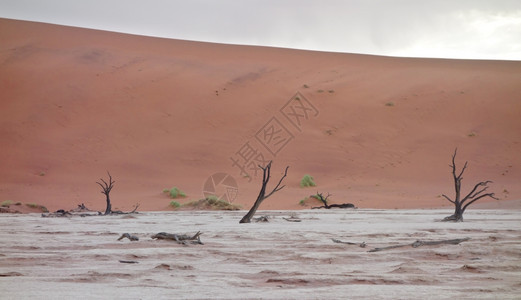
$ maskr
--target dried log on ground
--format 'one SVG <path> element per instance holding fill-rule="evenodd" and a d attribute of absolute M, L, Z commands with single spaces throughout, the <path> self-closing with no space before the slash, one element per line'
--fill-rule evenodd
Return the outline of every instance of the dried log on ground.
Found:
<path fill-rule="evenodd" d="M 332 239 L 333 242 L 338 243 L 352 245 L 357 245 L 362 248 L 365 248 L 366 247 L 366 243 L 365 242 L 359 243 L 350 242 L 346 242 L 336 239 Z"/>
<path fill-rule="evenodd" d="M 269 216 L 259 216 L 261 217 L 254 218 L 252 219 L 256 222 L 269 222 Z"/>
<path fill-rule="evenodd" d="M 203 245 L 203 244 L 200 239 L 200 235 L 202 234 L 199 230 L 195 235 L 191 236 L 187 235 L 172 234 L 164 232 L 161 232 L 156 234 L 151 237 L 153 239 L 159 239 L 172 240 L 178 242 L 176 243 L 187 245 L 188 243 L 195 244 L 199 244 Z"/>
<path fill-rule="evenodd" d="M 131 235 L 129 233 L 125 233 L 121 235 L 118 239 L 118 241 L 124 239 L 122 238 L 127 238 L 131 241 L 137 241 L 140 239 L 137 236 Z"/>
<path fill-rule="evenodd" d="M 287 218 L 283 217 L 283 219 L 289 222 L 301 222 L 302 220 L 297 217 L 293 217 Z"/>
<path fill-rule="evenodd" d="M 136 211 L 137 209 L 140 205 L 141 204 L 137 203 L 132 211 L 128 212 L 118 211 L 120 210 L 116 211 L 111 211 L 110 214 L 137 214 L 138 212 Z"/>
<path fill-rule="evenodd" d="M 139 263 L 138 261 L 124 260 L 119 260 L 120 263 L 124 263 L 131 264 Z"/>
<path fill-rule="evenodd" d="M 104 215 L 103 213 L 89 209 L 83 204 L 79 204 L 77 208 L 68 211 L 61 209 L 55 212 L 51 213 L 42 213 L 42 217 L 69 217 L 78 216 L 82 217 L 95 216 L 99 216 Z M 141 204 L 137 203 L 134 208 L 131 212 L 113 211 L 108 214 L 112 215 L 116 215 L 123 214 L 123 215 L 130 214 L 138 214 L 137 210 L 140 205 Z"/>
<path fill-rule="evenodd" d="M 456 245 L 462 242 L 469 240 L 471 238 L 463 238 L 461 239 L 442 240 L 440 241 L 426 241 L 418 240 L 410 244 L 395 245 L 391 246 L 378 248 L 374 248 L 368 251 L 369 252 L 375 252 L 392 249 L 397 248 L 410 246 L 414 248 L 415 248 L 426 245 L 432 245 L 449 244 Z"/>

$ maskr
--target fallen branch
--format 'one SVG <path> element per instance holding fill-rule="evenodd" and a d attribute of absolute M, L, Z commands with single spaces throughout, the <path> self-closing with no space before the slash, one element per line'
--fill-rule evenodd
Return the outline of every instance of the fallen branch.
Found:
<path fill-rule="evenodd" d="M 302 220 L 296 217 L 292 217 L 288 218 L 283 217 L 283 219 L 289 222 L 301 222 Z"/>
<path fill-rule="evenodd" d="M 374 248 L 368 251 L 369 252 L 375 252 L 392 249 L 397 248 L 410 246 L 414 248 L 427 245 L 432 245 L 449 244 L 456 245 L 462 242 L 469 240 L 471 238 L 464 238 L 460 239 L 443 240 L 439 241 L 424 241 L 418 240 L 410 244 L 399 245 L 387 246 L 389 247 Z"/>
<path fill-rule="evenodd" d="M 139 263 L 138 261 L 124 260 L 119 260 L 120 263 L 134 264 Z"/>
<path fill-rule="evenodd" d="M 203 244 L 200 239 L 200 235 L 202 234 L 199 230 L 195 235 L 191 236 L 187 235 L 169 234 L 171 233 L 161 232 L 156 234 L 151 237 L 153 239 L 160 239 L 171 240 L 175 241 L 180 244 L 187 245 L 188 243 L 195 244 L 199 244 L 203 245 Z"/>
<path fill-rule="evenodd" d="M 366 247 L 366 243 L 365 242 L 359 243 L 350 242 L 346 242 L 336 239 L 332 239 L 333 242 L 338 243 L 352 245 L 357 245 L 362 248 L 365 248 Z"/>
<path fill-rule="evenodd" d="M 122 238 L 127 238 L 131 241 L 137 241 L 140 239 L 137 236 L 131 235 L 129 233 L 125 233 L 121 235 L 118 239 L 118 241 L 124 239 Z"/>
<path fill-rule="evenodd" d="M 254 218 L 252 219 L 256 222 L 269 222 L 269 216 L 259 216 L 261 217 Z"/>

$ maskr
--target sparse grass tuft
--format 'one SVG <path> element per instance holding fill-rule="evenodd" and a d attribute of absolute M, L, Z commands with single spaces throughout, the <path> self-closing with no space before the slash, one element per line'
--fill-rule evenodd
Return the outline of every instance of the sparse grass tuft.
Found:
<path fill-rule="evenodd" d="M 394 102 L 388 102 L 384 105 L 386 106 L 393 107 L 395 105 Z"/>
<path fill-rule="evenodd" d="M 305 174 L 300 183 L 300 186 L 303 187 L 311 187 L 316 186 L 316 185 L 314 181 L 312 176 Z"/>
<path fill-rule="evenodd" d="M 310 87 L 306 84 L 304 84 L 303 86 L 304 88 L 308 88 Z"/>
<path fill-rule="evenodd" d="M 49 212 L 47 208 L 45 206 L 34 203 L 27 203 L 26 206 L 34 209 L 39 209 L 43 212 Z"/>
<path fill-rule="evenodd" d="M 0 204 L 1 207 L 8 207 L 14 203 L 10 200 L 6 200 L 1 203 Z"/>
<path fill-rule="evenodd" d="M 240 209 L 240 205 L 229 203 L 227 201 L 220 199 L 216 196 L 214 194 L 203 199 L 198 200 L 187 203 L 184 206 L 188 207 L 205 209 L 222 210 L 238 210 Z"/>

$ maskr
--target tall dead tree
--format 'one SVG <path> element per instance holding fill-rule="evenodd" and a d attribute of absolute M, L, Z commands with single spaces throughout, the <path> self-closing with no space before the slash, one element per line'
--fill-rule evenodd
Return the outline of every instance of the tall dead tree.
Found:
<path fill-rule="evenodd" d="M 100 179 L 102 183 L 98 182 L 96 182 L 102 189 L 101 193 L 105 195 L 106 197 L 106 209 L 104 214 L 107 215 L 112 213 L 110 199 L 109 195 L 114 185 L 115 181 L 113 181 L 111 176 L 109 172 L 107 172 L 109 177 L 109 181 L 108 183 L 102 178 L 100 178 Z"/>
<path fill-rule="evenodd" d="M 454 214 L 443 219 L 443 221 L 452 221 L 459 222 L 463 221 L 463 215 L 464 211 L 468 208 L 468 206 L 480 199 L 486 197 L 490 197 L 494 199 L 500 200 L 494 196 L 494 193 L 484 193 L 488 188 L 488 184 L 493 182 L 491 181 L 484 181 L 477 183 L 471 191 L 467 195 L 462 198 L 461 195 L 461 182 L 463 178 L 462 176 L 467 167 L 468 162 L 466 161 L 461 171 L 457 175 L 455 160 L 457 152 L 457 148 L 456 148 L 452 157 L 452 163 L 451 165 L 455 191 L 455 196 L 453 200 L 444 194 L 442 196 L 450 202 L 455 205 L 455 210 Z"/>
<path fill-rule="evenodd" d="M 256 211 L 262 202 L 276 192 L 281 190 L 285 186 L 280 186 L 283 180 L 287 175 L 287 171 L 289 166 L 286 167 L 284 175 L 281 178 L 278 183 L 275 187 L 270 193 L 266 195 L 266 188 L 270 178 L 271 167 L 272 161 L 270 161 L 265 167 L 259 166 L 263 171 L 263 175 L 262 186 L 257 199 L 249 211 L 240 221 L 240 223 L 250 223 L 252 218 L 256 212 Z"/>

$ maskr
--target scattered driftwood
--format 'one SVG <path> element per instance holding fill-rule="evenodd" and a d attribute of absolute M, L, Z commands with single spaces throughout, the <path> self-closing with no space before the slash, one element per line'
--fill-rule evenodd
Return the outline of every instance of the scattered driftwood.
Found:
<path fill-rule="evenodd" d="M 324 197 L 322 193 L 318 193 L 317 191 L 317 193 L 314 197 L 323 203 L 323 206 L 316 207 L 312 207 L 312 209 L 319 209 L 323 208 L 327 209 L 336 208 L 356 208 L 354 204 L 350 203 L 338 204 L 328 204 L 328 198 L 333 195 L 329 194 L 325 197 Z"/>
<path fill-rule="evenodd" d="M 138 214 L 137 209 L 140 205 L 141 204 L 137 203 L 132 211 L 128 212 L 118 211 L 120 210 L 116 211 L 111 211 L 110 214 Z"/>
<path fill-rule="evenodd" d="M 283 219 L 289 222 L 301 222 L 302 220 L 297 217 L 292 216 L 292 217 L 287 218 L 283 217 Z"/>
<path fill-rule="evenodd" d="M 120 263 L 134 264 L 139 263 L 138 261 L 126 260 L 119 260 Z"/>
<path fill-rule="evenodd" d="M 83 204 L 78 204 L 77 208 L 69 210 L 60 209 L 52 213 L 42 213 L 42 217 L 70 217 L 77 216 L 81 217 L 98 216 L 104 215 L 103 213 L 89 209 Z M 110 214 L 118 215 L 123 214 L 137 214 L 138 212 L 136 211 L 140 204 L 138 203 L 131 212 L 111 211 Z"/>
<path fill-rule="evenodd" d="M 422 246 L 429 246 L 434 245 L 447 244 L 456 245 L 462 242 L 469 240 L 471 238 L 464 238 L 460 239 L 455 239 L 436 241 L 426 241 L 418 240 L 410 244 L 396 245 L 385 247 L 378 248 L 374 248 L 368 251 L 369 252 L 375 252 L 392 249 L 397 248 L 410 246 L 414 248 L 416 248 Z"/>
<path fill-rule="evenodd" d="M 444 194 L 442 194 L 443 197 L 455 206 L 455 210 L 453 214 L 445 218 L 441 221 L 446 221 L 463 222 L 463 214 L 468 206 L 482 198 L 489 197 L 494 199 L 499 200 L 494 193 L 484 193 L 488 188 L 488 184 L 493 182 L 491 181 L 484 181 L 477 183 L 471 191 L 465 196 L 461 200 L 461 186 L 462 176 L 469 162 L 465 162 L 465 163 L 460 173 L 456 174 L 457 173 L 456 168 L 455 159 L 457 152 L 456 148 L 452 157 L 452 164 L 450 165 L 452 172 L 454 182 L 455 194 L 454 200 L 450 198 Z"/>
<path fill-rule="evenodd" d="M 187 235 L 169 234 L 171 233 L 161 232 L 156 234 L 152 236 L 152 239 L 159 239 L 172 240 L 177 242 L 177 243 L 186 245 L 190 243 L 191 244 L 199 244 L 203 245 L 203 244 L 200 239 L 200 235 L 202 234 L 199 230 L 195 235 L 191 236 Z"/>
<path fill-rule="evenodd" d="M 117 240 L 119 241 L 123 239 L 123 238 L 127 238 L 131 241 L 139 241 L 139 238 L 137 236 L 131 235 L 129 233 L 125 233 L 121 235 Z"/>
<path fill-rule="evenodd" d="M 265 195 L 266 191 L 266 187 L 270 179 L 271 166 L 272 162 L 271 160 L 265 167 L 259 166 L 263 171 L 263 175 L 262 186 L 258 196 L 256 200 L 251 208 L 245 216 L 241 219 L 239 223 L 250 223 L 252 218 L 256 212 L 256 211 L 262 202 L 276 192 L 284 188 L 284 186 L 280 187 L 283 180 L 287 175 L 287 173 L 289 166 L 286 167 L 284 175 L 281 178 L 278 183 L 275 187 L 269 194 Z"/>
<path fill-rule="evenodd" d="M 254 218 L 252 219 L 256 222 L 269 222 L 269 216 L 259 216 L 261 217 Z"/>
<path fill-rule="evenodd" d="M 359 243 L 350 242 L 346 242 L 336 239 L 332 239 L 333 242 L 338 243 L 352 245 L 357 245 L 362 248 L 365 248 L 366 247 L 366 243 L 365 242 Z"/>
<path fill-rule="evenodd" d="M 63 209 L 60 209 L 52 213 L 44 213 L 43 212 L 42 217 L 70 217 L 77 216 L 84 217 L 93 216 L 97 216 L 103 214 L 100 212 L 91 210 L 87 208 L 84 204 L 85 203 L 81 203 L 74 209 L 67 211 Z"/>

